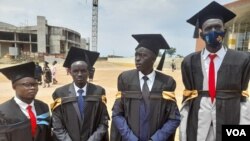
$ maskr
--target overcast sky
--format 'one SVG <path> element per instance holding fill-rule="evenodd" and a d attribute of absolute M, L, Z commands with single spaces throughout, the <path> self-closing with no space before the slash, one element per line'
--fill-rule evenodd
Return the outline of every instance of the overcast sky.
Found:
<path fill-rule="evenodd" d="M 170 46 L 176 48 L 177 54 L 185 56 L 194 51 L 195 47 L 195 40 L 192 38 L 194 27 L 187 23 L 185 21 L 212 1 L 210 0 L 99 0 L 98 46 L 98 50 L 101 54 L 101 56 L 113 55 L 128 56 L 134 56 L 134 50 L 138 43 L 130 36 L 133 34 L 138 34 L 159 33 L 164 36 Z M 0 21 L 15 25 L 15 26 L 32 25 L 36 25 L 36 19 L 37 15 L 46 17 L 49 25 L 65 27 L 76 31 L 80 33 L 82 37 L 91 39 L 92 13 L 92 0 L 0 0 Z M 221 4 L 229 3 L 236 0 L 216 0 Z"/>

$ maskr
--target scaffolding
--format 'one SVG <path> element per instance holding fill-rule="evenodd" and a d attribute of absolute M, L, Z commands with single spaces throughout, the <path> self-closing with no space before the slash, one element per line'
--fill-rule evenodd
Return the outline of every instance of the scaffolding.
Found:
<path fill-rule="evenodd" d="M 92 11 L 92 46 L 91 50 L 93 51 L 97 51 L 98 34 L 98 0 L 93 0 Z"/>

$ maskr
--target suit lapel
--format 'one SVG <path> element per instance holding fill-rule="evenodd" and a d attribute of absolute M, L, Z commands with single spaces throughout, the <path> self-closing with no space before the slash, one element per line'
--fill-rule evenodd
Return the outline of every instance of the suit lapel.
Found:
<path fill-rule="evenodd" d="M 34 100 L 34 104 L 36 112 L 36 116 L 38 116 L 44 113 L 43 112 L 43 111 L 40 105 Z M 43 132 L 39 130 L 42 130 L 44 128 L 39 128 L 38 126 L 40 125 L 37 125 L 37 129 L 35 137 L 34 141 L 35 140 L 38 138 L 39 138 L 39 136 L 40 132 Z"/>
<path fill-rule="evenodd" d="M 78 103 L 76 102 L 74 102 L 72 103 L 75 110 L 77 114 L 79 121 L 82 122 L 82 120 L 78 106 Z M 69 96 L 76 96 L 76 95 L 73 83 L 69 86 Z"/>
<path fill-rule="evenodd" d="M 159 75 L 160 74 L 156 71 L 155 70 L 156 76 L 155 74 L 155 79 L 153 83 L 153 85 L 151 91 L 151 92 L 156 91 L 162 90 L 159 88 L 162 86 L 162 82 L 160 81 L 158 80 L 160 80 Z"/>
<path fill-rule="evenodd" d="M 43 111 L 40 105 L 34 100 L 34 104 L 37 116 L 43 114 Z"/>
<path fill-rule="evenodd" d="M 93 85 L 89 83 L 85 84 L 87 85 L 86 90 L 86 96 L 91 95 L 95 94 L 94 93 L 93 89 Z M 84 122 L 85 114 L 86 116 L 87 112 L 86 114 L 84 110 L 83 118 L 81 124 L 85 123 Z M 84 105 L 86 108 L 86 102 L 84 99 Z M 81 127 L 83 127 L 82 125 Z M 88 114 L 89 114 L 89 113 L 88 112 Z M 82 130 L 82 129 L 81 128 L 81 130 Z"/>
<path fill-rule="evenodd" d="M 139 78 L 140 80 L 139 76 L 139 73 L 136 69 L 134 72 L 134 75 L 132 77 L 132 81 L 130 82 L 132 82 L 131 86 L 135 86 L 135 91 L 141 91 L 140 82 Z"/>
<path fill-rule="evenodd" d="M 202 71 L 202 65 L 201 61 L 204 61 L 201 58 L 201 52 L 196 53 L 194 56 L 193 56 L 191 64 L 192 64 L 190 69 L 192 70 L 190 70 L 192 73 L 192 80 L 193 88 L 195 89 L 202 90 L 203 88 L 204 76 L 202 75 L 204 75 Z"/>
<path fill-rule="evenodd" d="M 11 99 L 11 104 L 12 102 L 11 106 L 13 106 L 9 108 L 12 109 L 12 112 L 15 113 L 15 116 L 22 121 L 26 121 L 28 119 L 24 113 L 23 113 L 18 105 L 14 100 L 15 99 Z"/>
<path fill-rule="evenodd" d="M 90 95 L 93 94 L 93 87 L 91 83 L 87 83 L 86 94 L 86 95 Z"/>

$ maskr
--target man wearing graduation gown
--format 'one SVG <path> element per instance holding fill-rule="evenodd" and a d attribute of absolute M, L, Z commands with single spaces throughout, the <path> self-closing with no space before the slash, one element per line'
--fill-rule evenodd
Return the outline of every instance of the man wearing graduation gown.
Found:
<path fill-rule="evenodd" d="M 185 57 L 181 66 L 183 82 L 185 87 L 183 102 L 181 113 L 180 138 L 181 141 L 222 141 L 222 125 L 227 125 L 250 124 L 250 115 L 249 117 L 250 110 L 249 95 L 246 90 L 248 86 L 250 71 L 250 59 L 248 54 L 244 52 L 236 51 L 229 49 L 224 45 L 222 43 L 225 33 L 224 24 L 228 21 L 235 17 L 234 13 L 216 2 L 212 2 L 186 22 L 196 26 L 196 32 L 199 31 L 199 27 L 202 31 L 200 34 L 202 38 L 206 43 L 206 47 L 201 51 L 193 53 Z M 196 38 L 199 33 L 196 33 Z"/>
<path fill-rule="evenodd" d="M 100 53 L 95 52 L 91 52 L 86 50 L 75 47 L 71 47 L 63 65 L 64 67 L 69 68 L 73 81 L 72 83 L 66 85 L 56 89 L 52 96 L 55 102 L 51 105 L 52 111 L 52 123 L 54 136 L 57 141 L 109 141 L 108 132 L 108 123 L 109 117 L 106 105 L 106 101 L 105 90 L 103 87 L 87 82 L 88 77 L 89 73 L 89 69 L 93 66 L 97 59 Z"/>
<path fill-rule="evenodd" d="M 136 69 L 123 72 L 118 76 L 118 93 L 116 96 L 116 100 L 113 106 L 112 112 L 111 141 L 147 141 L 151 140 L 156 141 L 174 141 L 175 132 L 180 122 L 180 117 L 178 107 L 177 107 L 174 93 L 176 86 L 175 80 L 170 76 L 164 74 L 153 69 L 153 66 L 159 51 L 159 49 L 169 49 L 169 46 L 161 34 L 138 34 L 136 35 L 132 35 L 139 43 L 136 49 L 135 58 Z M 160 71 L 164 61 L 160 61 L 161 63 Z"/>
<path fill-rule="evenodd" d="M 0 105 L 0 112 L 2 116 L 2 119 L 5 119 L 0 126 L 1 134 L 7 138 L 7 141 L 51 141 L 51 136 L 50 119 L 50 115 L 48 105 L 43 102 L 39 100 L 35 99 L 35 97 L 38 91 L 38 84 L 34 78 L 35 68 L 35 64 L 36 63 L 32 62 L 22 64 L 1 69 L 0 70 L 6 77 L 12 81 L 12 87 L 15 91 L 16 94 L 15 97 L 5 102 Z"/>

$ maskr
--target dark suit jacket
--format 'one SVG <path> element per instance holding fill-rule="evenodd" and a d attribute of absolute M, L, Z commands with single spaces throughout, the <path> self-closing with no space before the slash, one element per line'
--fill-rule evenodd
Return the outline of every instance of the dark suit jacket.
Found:
<path fill-rule="evenodd" d="M 2 126 L 2 128 L 7 128 L 11 130 L 5 130 L 6 132 L 6 136 L 8 136 L 8 140 L 12 141 L 14 137 L 16 141 L 32 140 L 30 125 L 29 119 L 24 115 L 20 108 L 16 103 L 13 98 L 0 105 L 0 110 L 4 117 L 10 121 L 16 122 L 9 125 Z M 48 141 L 52 140 L 51 137 L 51 129 L 49 125 L 50 122 L 49 111 L 48 105 L 38 100 L 34 100 L 35 109 L 37 114 L 37 124 L 36 137 L 35 135 L 34 141 Z M 27 134 L 20 136 L 20 132 L 24 133 L 28 133 Z M 14 125 L 16 124 L 17 126 Z M 10 131 L 12 132 L 7 132 Z"/>
<path fill-rule="evenodd" d="M 77 102 L 77 98 L 76 96 L 74 87 L 72 83 L 56 89 L 52 96 L 55 101 L 59 99 L 62 101 L 57 107 L 52 110 L 52 120 L 53 132 L 55 136 L 56 140 L 63 141 L 108 141 L 108 123 L 109 117 L 106 105 L 102 99 L 105 95 L 105 91 L 102 87 L 89 83 L 87 85 L 87 90 L 86 95 L 84 99 L 85 108 L 84 115 L 84 119 L 81 118 Z"/>

